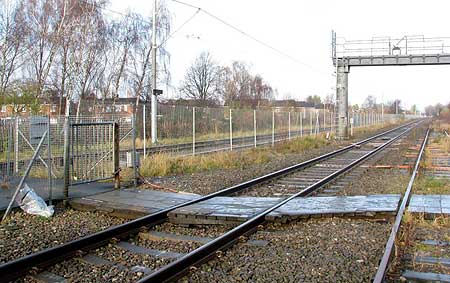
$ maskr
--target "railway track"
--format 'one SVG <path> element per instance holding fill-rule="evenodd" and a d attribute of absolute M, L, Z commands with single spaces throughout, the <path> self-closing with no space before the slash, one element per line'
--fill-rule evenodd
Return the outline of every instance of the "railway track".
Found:
<path fill-rule="evenodd" d="M 36 267 L 42 270 L 49 267 L 53 264 L 81 254 L 91 262 L 98 261 L 92 254 L 95 247 L 100 247 L 114 239 L 113 245 L 131 252 L 157 256 L 167 260 L 155 270 L 150 270 L 144 266 L 137 266 L 133 272 L 140 272 L 144 277 L 137 282 L 165 282 L 177 278 L 192 267 L 218 253 L 225 248 L 235 243 L 244 236 L 254 232 L 265 220 L 266 215 L 296 198 L 310 195 L 344 175 L 358 165 L 376 155 L 411 131 L 424 121 L 415 121 L 385 132 L 337 150 L 298 164 L 246 182 L 202 197 L 198 199 L 165 209 L 157 213 L 134 220 L 59 246 L 51 248 L 11 261 L 0 266 L 0 281 L 7 282 L 24 276 L 32 268 Z M 197 203 L 220 196 L 249 193 L 256 185 L 258 191 L 269 188 L 267 184 L 282 188 L 281 192 L 272 192 L 284 197 L 278 203 L 258 213 L 248 220 L 230 230 L 226 229 L 208 239 L 185 237 L 184 241 L 198 243 L 193 246 L 194 250 L 187 253 L 169 253 L 163 252 L 158 255 L 158 250 L 146 247 L 140 247 L 131 241 L 130 235 L 134 235 L 146 228 L 155 227 L 166 221 L 168 213 L 178 208 Z M 159 232 L 150 237 L 161 237 L 163 232 Z M 183 237 L 179 235 L 178 240 L 183 241 Z M 112 263 L 116 267 L 121 265 Z"/>

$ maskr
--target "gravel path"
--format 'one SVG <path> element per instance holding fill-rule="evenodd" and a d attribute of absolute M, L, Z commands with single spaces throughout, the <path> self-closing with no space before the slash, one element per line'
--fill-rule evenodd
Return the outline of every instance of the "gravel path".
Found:
<path fill-rule="evenodd" d="M 390 230 L 390 224 L 386 222 L 375 222 L 363 220 L 336 218 L 312 219 L 307 221 L 288 224 L 269 224 L 264 231 L 260 231 L 250 237 L 251 239 L 266 240 L 270 243 L 264 247 L 247 246 L 241 243 L 228 250 L 219 258 L 214 259 L 203 265 L 195 272 L 179 280 L 179 282 L 317 282 L 369 282 L 375 272 Z"/>
<path fill-rule="evenodd" d="M 17 211 L 12 213 L 8 220 L 0 224 L 0 264 L 53 246 L 61 244 L 104 229 L 110 226 L 120 224 L 126 222 L 125 220 L 110 217 L 97 213 L 76 211 L 68 209 L 66 210 L 56 210 L 55 215 L 48 219 L 41 217 L 29 215 L 21 211 Z"/>

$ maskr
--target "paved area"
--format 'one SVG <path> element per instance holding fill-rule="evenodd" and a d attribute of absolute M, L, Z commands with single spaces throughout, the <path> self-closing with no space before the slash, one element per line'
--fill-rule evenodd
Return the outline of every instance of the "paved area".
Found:
<path fill-rule="evenodd" d="M 70 205 L 75 209 L 91 211 L 101 211 L 114 216 L 132 219 L 144 216 L 175 205 L 201 197 L 199 195 L 191 194 L 184 194 L 158 191 L 133 189 L 122 189 L 80 198 L 75 199 L 70 202 Z"/>
<path fill-rule="evenodd" d="M 369 196 L 350 196 L 298 198 L 283 206 L 267 216 L 268 221 L 286 221 L 290 219 L 310 217 L 339 215 L 360 216 L 394 215 L 399 203 L 400 195 L 373 195 Z M 175 205 L 201 197 L 194 194 L 183 194 L 150 190 L 128 189 L 118 190 L 75 199 L 71 201 L 72 207 L 82 210 L 95 211 L 101 211 L 116 216 L 130 218 L 135 218 L 150 214 Z M 278 202 L 282 198 L 264 197 L 218 197 L 207 201 L 178 209 L 168 214 L 171 222 L 186 224 L 215 224 L 235 222 L 242 222 L 259 212 Z"/>
<path fill-rule="evenodd" d="M 414 213 L 424 213 L 426 218 L 428 218 L 443 214 L 450 214 L 450 195 L 418 195 L 414 194 L 411 198 L 408 209 L 409 212 Z"/>
<path fill-rule="evenodd" d="M 285 205 L 268 214 L 265 220 L 284 222 L 299 218 L 341 216 L 367 216 L 372 217 L 378 215 L 395 215 L 400 199 L 400 195 L 371 195 L 367 196 L 339 196 L 298 198 L 291 201 Z M 257 213 L 260 212 L 281 200 L 281 198 L 257 197 L 218 197 L 201 203 L 177 209 L 169 213 L 170 221 L 174 223 L 187 224 L 217 224 L 235 222 L 242 222 L 250 218 Z"/>
<path fill-rule="evenodd" d="M 95 194 L 107 192 L 113 190 L 113 182 L 96 182 L 98 183 L 84 184 L 69 187 L 69 198 L 78 198 Z M 5 210 L 9 203 L 20 180 L 19 178 L 9 179 L 9 184 L 8 188 L 0 188 L 0 211 Z M 37 194 L 46 200 L 48 200 L 49 192 L 47 181 L 47 179 L 32 178 L 28 178 L 26 184 L 35 190 Z M 53 199 L 63 199 L 63 180 L 57 179 L 53 181 Z"/>

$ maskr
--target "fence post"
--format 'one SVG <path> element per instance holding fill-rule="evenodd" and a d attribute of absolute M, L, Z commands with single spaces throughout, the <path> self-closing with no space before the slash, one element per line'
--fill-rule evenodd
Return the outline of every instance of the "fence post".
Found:
<path fill-rule="evenodd" d="M 196 134 L 195 123 L 196 125 L 195 121 L 196 117 L 195 118 L 196 109 L 197 108 L 193 107 L 192 112 L 192 153 L 193 157 L 195 154 L 195 147 L 196 139 L 195 132 Z"/>
<path fill-rule="evenodd" d="M 288 140 L 292 139 L 291 138 L 291 112 L 288 112 Z"/>
<path fill-rule="evenodd" d="M 230 151 L 234 150 L 233 149 L 233 141 L 232 124 L 232 110 L 230 107 L 229 112 L 229 124 L 230 140 Z"/>
<path fill-rule="evenodd" d="M 256 116 L 256 109 L 254 109 L 253 117 L 254 127 L 254 146 L 256 149 L 257 145 L 257 131 Z"/>
<path fill-rule="evenodd" d="M 14 128 L 15 126 L 14 135 L 14 171 L 16 175 L 18 174 L 19 170 L 18 158 L 19 152 L 19 143 L 18 138 L 19 140 L 19 123 L 17 115 L 14 119 Z"/>
<path fill-rule="evenodd" d="M 353 137 L 353 133 L 354 119 L 354 114 L 352 110 L 351 114 L 350 125 L 350 136 Z"/>
<path fill-rule="evenodd" d="M 67 114 L 65 118 L 64 129 L 64 189 L 63 187 L 64 195 L 64 202 L 67 202 L 69 196 L 70 174 L 70 119 L 68 115 Z"/>
<path fill-rule="evenodd" d="M 50 132 L 51 134 L 50 127 L 50 115 L 48 115 L 47 128 L 47 146 L 48 160 L 47 164 L 48 172 L 48 178 L 49 198 L 49 205 L 52 205 L 52 193 L 53 195 L 52 188 L 52 172 L 51 170 L 52 166 L 51 153 L 51 137 Z"/>
<path fill-rule="evenodd" d="M 320 130 L 320 126 L 319 115 L 319 111 L 316 110 L 316 120 L 315 131 L 315 135 L 317 136 Z"/>
<path fill-rule="evenodd" d="M 133 148 L 132 149 L 133 151 L 132 156 L 133 168 L 134 174 L 133 183 L 135 187 L 137 187 L 138 171 L 137 164 L 137 160 L 136 141 L 136 109 L 137 111 L 135 104 L 134 106 L 134 110 L 132 116 L 132 140 L 133 138 L 132 144 Z"/>
<path fill-rule="evenodd" d="M 120 143 L 120 129 L 119 124 L 116 120 L 113 124 L 113 154 L 114 174 L 114 188 L 116 189 L 120 189 L 120 163 L 119 165 L 120 157 L 120 147 L 119 149 Z"/>
<path fill-rule="evenodd" d="M 8 140 L 7 157 L 7 176 L 9 177 L 11 174 L 11 152 L 12 148 L 13 132 L 13 127 L 10 122 L 9 124 L 8 122 L 9 127 L 8 128 Z"/>
<path fill-rule="evenodd" d="M 143 138 L 143 153 L 144 155 L 143 157 L 145 160 L 146 156 L 146 106 L 144 101 L 143 106 Z"/>
<path fill-rule="evenodd" d="M 303 116 L 301 112 L 300 115 L 300 136 L 303 137 Z"/>
<path fill-rule="evenodd" d="M 272 111 L 272 146 L 274 146 L 275 140 L 275 113 L 276 112 Z"/>

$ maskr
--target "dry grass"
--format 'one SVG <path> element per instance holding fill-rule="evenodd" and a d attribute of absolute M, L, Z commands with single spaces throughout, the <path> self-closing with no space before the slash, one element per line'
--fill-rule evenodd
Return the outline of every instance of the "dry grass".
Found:
<path fill-rule="evenodd" d="M 415 180 L 414 185 L 413 192 L 417 194 L 449 194 L 450 192 L 450 180 L 445 179 L 441 179 L 425 176 L 422 177 Z"/>
<path fill-rule="evenodd" d="M 263 164 L 268 162 L 274 157 L 283 154 L 291 154 L 303 152 L 307 150 L 320 147 L 330 143 L 323 135 L 315 137 L 310 137 L 298 138 L 285 142 L 276 144 L 273 148 L 267 147 L 240 151 L 226 152 L 219 152 L 211 154 L 185 157 L 178 157 L 164 153 L 150 155 L 142 162 L 140 170 L 141 175 L 145 177 L 173 175 L 176 174 L 187 174 L 201 171 L 219 169 L 244 168 L 253 164 Z"/>

